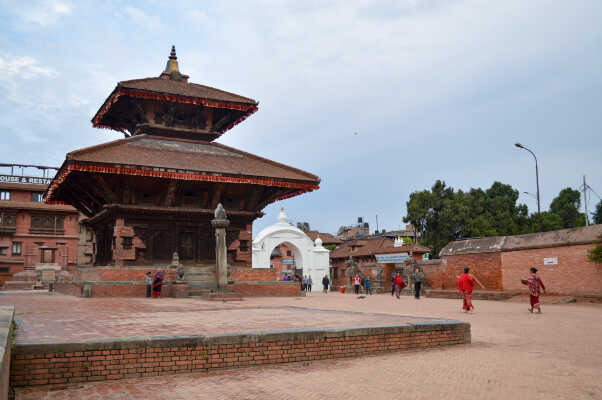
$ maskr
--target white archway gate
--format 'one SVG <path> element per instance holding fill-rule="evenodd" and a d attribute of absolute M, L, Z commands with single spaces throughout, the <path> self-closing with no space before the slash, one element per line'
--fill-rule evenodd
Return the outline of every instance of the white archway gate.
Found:
<path fill-rule="evenodd" d="M 252 252 L 252 268 L 270 268 L 270 257 L 272 252 L 275 247 L 281 244 L 285 244 L 294 252 L 297 265 L 302 267 L 303 275 L 307 275 L 311 276 L 314 288 L 321 287 L 322 278 L 329 273 L 329 251 L 323 247 L 321 239 L 318 237 L 315 242 L 311 240 L 307 234 L 298 228 L 289 224 L 282 208 L 277 223 L 262 230 L 257 237 L 253 239 Z"/>

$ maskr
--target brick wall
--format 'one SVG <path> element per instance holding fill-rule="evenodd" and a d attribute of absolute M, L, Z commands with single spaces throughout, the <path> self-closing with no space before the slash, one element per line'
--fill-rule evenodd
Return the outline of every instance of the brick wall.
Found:
<path fill-rule="evenodd" d="M 462 274 L 465 267 L 470 268 L 470 272 L 484 285 L 487 290 L 502 290 L 501 252 L 493 252 L 489 253 L 466 254 L 446 256 L 443 261 L 439 266 L 430 266 L 423 268 L 430 287 L 438 289 L 457 289 L 457 279 Z M 444 262 L 448 263 L 445 266 Z"/>
<path fill-rule="evenodd" d="M 175 277 L 175 269 L 171 268 L 160 268 L 154 267 L 150 268 L 138 267 L 124 267 L 120 268 L 100 267 L 89 267 L 85 268 L 77 268 L 74 272 L 74 280 L 81 281 L 107 281 L 111 282 L 120 281 L 133 281 L 144 282 L 146 277 L 146 272 L 150 271 L 152 276 L 158 271 L 162 271 L 164 275 L 164 281 L 167 280 L 172 281 Z"/>
<path fill-rule="evenodd" d="M 277 271 L 273 269 L 261 268 L 231 268 L 231 280 L 235 282 L 244 281 L 244 282 L 253 281 L 277 281 Z"/>
<path fill-rule="evenodd" d="M 0 400 L 7 400 L 9 395 L 10 365 L 11 367 L 11 350 L 12 328 L 14 313 L 14 306 L 0 306 Z"/>
<path fill-rule="evenodd" d="M 402 324 L 397 326 L 354 328 L 345 330 L 337 329 L 295 331 L 267 333 L 249 333 L 241 335 L 224 335 L 138 340 L 91 342 L 68 344 L 43 344 L 17 345 L 13 354 L 11 370 L 11 386 L 60 385 L 72 383 L 143 377 L 269 364 L 349 357 L 395 351 L 417 349 L 457 344 L 470 343 L 470 324 L 454 321 L 436 321 L 428 324 L 416 323 Z"/>
<path fill-rule="evenodd" d="M 503 289 L 510 291 L 520 291 L 527 292 L 526 287 L 520 283 L 520 278 L 527 278 L 529 274 L 529 268 L 534 266 L 539 270 L 539 274 L 547 288 L 548 293 L 564 295 L 577 295 L 602 294 L 602 265 L 591 262 L 587 259 L 588 251 L 595 246 L 591 245 L 576 245 L 514 251 L 502 253 L 502 263 Z M 544 265 L 544 258 L 557 258 L 558 265 Z"/>
<path fill-rule="evenodd" d="M 259 281 L 257 282 L 236 282 L 230 286 L 237 294 L 246 297 L 260 296 L 275 297 L 280 297 L 301 296 L 305 294 L 300 289 L 300 284 L 297 282 L 288 282 L 284 281 L 274 282 L 263 282 Z"/>

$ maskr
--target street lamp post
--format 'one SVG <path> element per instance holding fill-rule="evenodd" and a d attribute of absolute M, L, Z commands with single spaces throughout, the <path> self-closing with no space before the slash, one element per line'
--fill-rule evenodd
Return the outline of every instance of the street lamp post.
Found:
<path fill-rule="evenodd" d="M 538 211 L 538 217 L 539 231 L 542 232 L 542 223 L 541 218 L 540 199 L 539 182 L 538 173 L 538 166 L 537 159 L 534 153 L 529 149 L 525 147 L 521 144 L 519 143 L 515 143 L 515 147 L 521 148 L 527 151 L 532 154 L 535 160 L 536 172 L 536 184 L 537 190 L 536 194 Z"/>

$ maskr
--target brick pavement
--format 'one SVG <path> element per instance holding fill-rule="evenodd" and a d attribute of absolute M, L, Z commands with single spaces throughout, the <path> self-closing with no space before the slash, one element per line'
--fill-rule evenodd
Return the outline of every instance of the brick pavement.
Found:
<path fill-rule="evenodd" d="M 475 301 L 477 312 L 473 315 L 461 314 L 459 300 L 439 299 L 423 299 L 418 301 L 408 297 L 396 301 L 387 295 L 374 296 L 361 300 L 349 295 L 315 293 L 300 300 L 292 298 L 261 298 L 245 300 L 245 307 L 257 307 L 274 305 L 367 312 L 379 312 L 420 317 L 439 317 L 464 320 L 472 324 L 473 345 L 418 352 L 411 352 L 333 361 L 325 361 L 172 376 L 104 383 L 92 383 L 64 390 L 18 389 L 16 399 L 165 399 L 234 399 L 319 399 L 323 398 L 420 399 L 456 398 L 501 399 L 602 399 L 602 347 L 598 336 L 602 329 L 602 307 L 598 304 L 545 305 L 543 315 L 528 314 L 526 304 L 513 302 Z M 211 307 L 189 299 L 177 300 L 166 299 L 166 308 Z M 0 303 L 7 299 L 0 295 Z"/>
<path fill-rule="evenodd" d="M 250 304 L 209 302 L 198 299 L 156 299 L 114 298 L 84 299 L 66 295 L 41 293 L 31 294 L 8 292 L 0 298 L 0 304 L 14 304 L 18 326 L 17 343 L 44 343 L 77 341 L 97 339 L 145 336 L 160 336 L 212 334 L 314 328 L 330 328 L 415 322 L 431 318 L 365 312 L 361 313 L 332 310 L 318 310 L 314 308 L 300 307 L 301 303 L 280 304 L 277 300 Z"/>

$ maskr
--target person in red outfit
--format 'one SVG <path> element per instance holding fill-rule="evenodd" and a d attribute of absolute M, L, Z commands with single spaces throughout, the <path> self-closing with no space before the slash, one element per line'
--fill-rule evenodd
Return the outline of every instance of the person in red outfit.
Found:
<path fill-rule="evenodd" d="M 406 285 L 401 276 L 399 272 L 397 272 L 393 281 L 393 283 L 395 290 L 395 294 L 398 300 L 400 297 L 400 292 Z"/>
<path fill-rule="evenodd" d="M 533 267 L 530 269 L 531 277 L 527 279 L 521 279 L 521 283 L 522 283 L 528 286 L 530 294 L 530 302 L 531 306 L 528 310 L 532 313 L 535 308 L 537 308 L 539 314 L 541 314 L 541 309 L 539 301 L 539 297 L 543 289 L 544 294 L 546 290 L 542 280 L 541 280 L 537 274 L 537 269 Z"/>
<path fill-rule="evenodd" d="M 484 290 L 484 286 L 473 275 L 469 273 L 469 268 L 464 268 L 464 273 L 458 278 L 457 282 L 459 290 L 463 297 L 463 305 L 462 309 L 466 312 L 471 312 L 475 309 L 471 302 L 474 285 L 476 282 Z"/>

